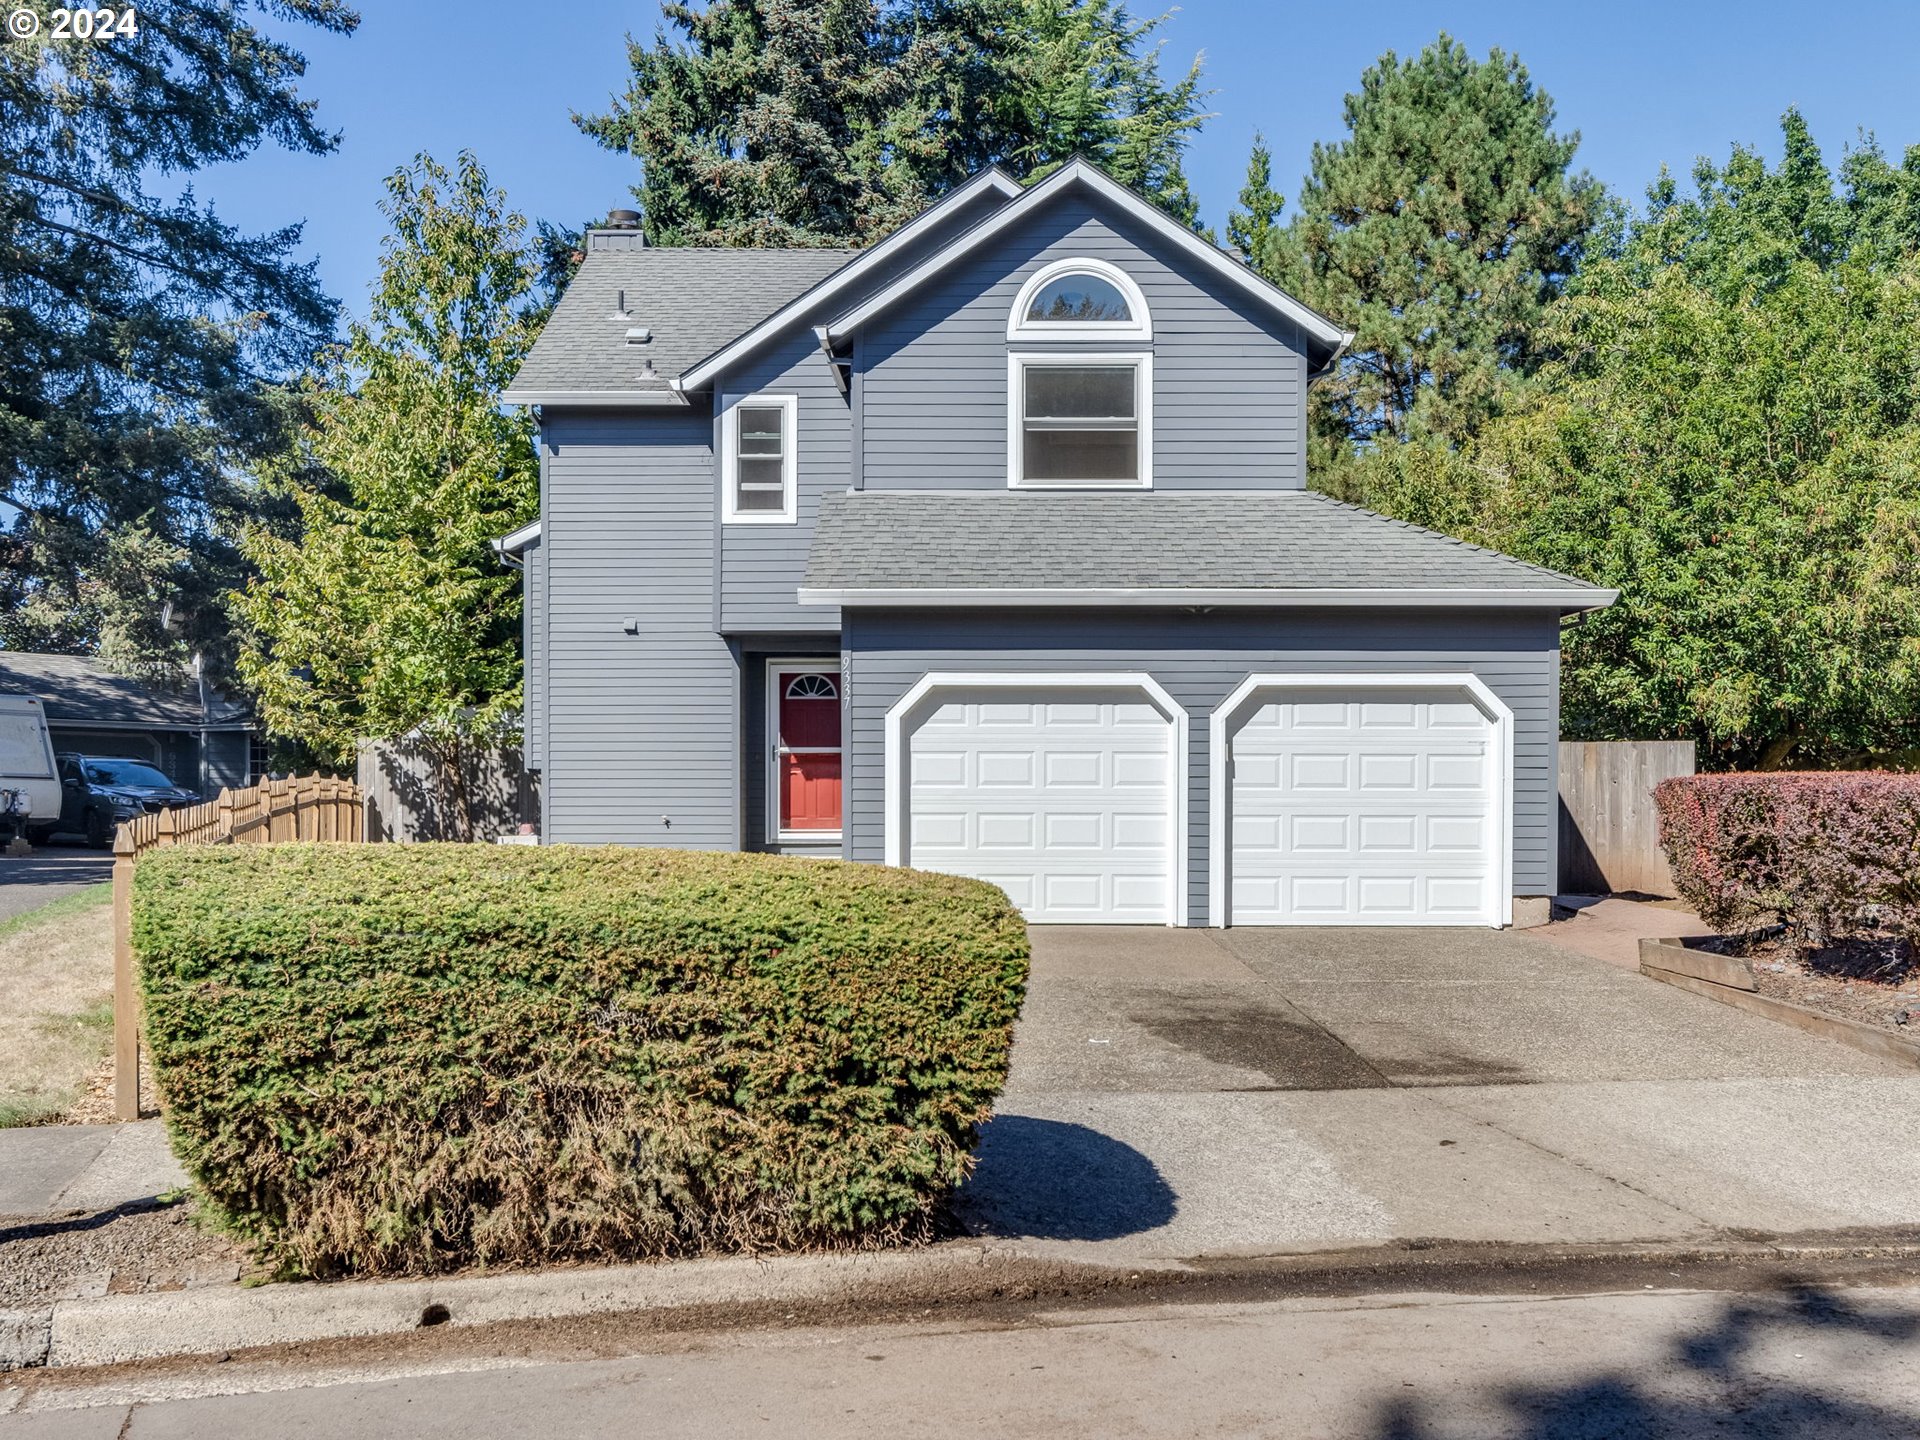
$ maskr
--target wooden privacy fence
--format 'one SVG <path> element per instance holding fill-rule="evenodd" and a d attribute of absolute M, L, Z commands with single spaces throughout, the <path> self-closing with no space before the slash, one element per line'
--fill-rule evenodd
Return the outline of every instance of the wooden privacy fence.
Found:
<path fill-rule="evenodd" d="M 315 776 L 296 779 L 268 781 L 238 791 L 223 789 L 217 798 L 199 805 L 141 815 L 119 826 L 114 846 L 113 895 L 115 962 L 114 1017 L 115 1050 L 114 1105 L 116 1120 L 138 1119 L 140 1086 L 139 1003 L 131 938 L 132 877 L 137 857 L 150 850 L 170 845 L 253 844 L 299 841 L 363 842 L 365 836 L 361 791 L 353 782 Z"/>
<path fill-rule="evenodd" d="M 1662 779 L 1695 773 L 1695 747 L 1692 741 L 1635 741 L 1627 742 L 1562 742 L 1559 746 L 1559 892 L 1569 894 L 1642 893 L 1665 896 L 1674 895 L 1672 875 L 1659 841 L 1659 817 L 1650 792 Z"/>
<path fill-rule="evenodd" d="M 362 743 L 357 755 L 357 778 L 365 800 L 367 838 L 371 841 L 491 841 L 500 835 L 514 833 L 522 823 L 537 824 L 540 817 L 539 777 L 526 769 L 519 746 L 472 744 L 436 748 L 413 736 Z"/>

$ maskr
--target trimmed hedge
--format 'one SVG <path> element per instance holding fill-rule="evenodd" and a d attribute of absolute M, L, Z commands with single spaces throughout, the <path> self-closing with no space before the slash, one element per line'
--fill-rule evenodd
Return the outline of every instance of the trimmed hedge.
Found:
<path fill-rule="evenodd" d="M 153 1059 L 177 1153 L 218 1211 L 306 1274 L 430 1272 L 471 1264 L 506 1265 L 889 1241 L 922 1232 L 936 1202 L 968 1173 L 976 1130 L 1003 1084 L 1028 961 L 1024 923 L 1001 891 L 982 882 L 915 871 L 788 857 L 631 849 L 426 845 L 178 847 L 144 855 L 135 870 L 134 933 Z"/>
<path fill-rule="evenodd" d="M 1679 893 L 1710 927 L 1729 932 L 1778 920 L 1801 945 L 1821 945 L 1837 935 L 1877 928 L 1920 941 L 1920 775 L 1879 772 L 1824 772 L 1700 775 L 1663 780 L 1653 791 L 1661 816 L 1661 836 Z"/>

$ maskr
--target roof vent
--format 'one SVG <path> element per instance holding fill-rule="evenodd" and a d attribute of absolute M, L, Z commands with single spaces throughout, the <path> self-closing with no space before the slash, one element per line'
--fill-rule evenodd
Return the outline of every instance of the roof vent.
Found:
<path fill-rule="evenodd" d="M 630 209 L 614 209 L 609 212 L 607 220 L 607 228 L 618 229 L 638 229 L 642 217 L 638 211 Z"/>
<path fill-rule="evenodd" d="M 650 328 L 643 326 L 635 326 L 628 329 L 625 334 L 625 343 L 630 346 L 636 346 L 648 343 L 652 338 Z"/>
<path fill-rule="evenodd" d="M 624 288 L 617 291 L 616 307 L 609 318 L 616 320 L 626 320 L 630 318 L 627 308 Z"/>

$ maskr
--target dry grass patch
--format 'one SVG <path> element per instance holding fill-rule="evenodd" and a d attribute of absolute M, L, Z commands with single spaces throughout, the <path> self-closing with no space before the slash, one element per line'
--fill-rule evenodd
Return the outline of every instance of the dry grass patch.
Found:
<path fill-rule="evenodd" d="M 0 924 L 0 1127 L 34 1123 L 56 1117 L 74 1104 L 111 1049 L 113 961 L 111 887 L 102 883 Z"/>

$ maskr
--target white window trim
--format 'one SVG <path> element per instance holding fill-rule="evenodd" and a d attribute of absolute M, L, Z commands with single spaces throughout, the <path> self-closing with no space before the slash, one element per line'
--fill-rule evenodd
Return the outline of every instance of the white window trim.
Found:
<path fill-rule="evenodd" d="M 797 518 L 797 395 L 758 394 L 735 398 L 723 414 L 721 479 L 722 519 L 726 524 L 794 524 Z M 783 412 L 783 505 L 780 511 L 742 512 L 737 509 L 737 472 L 740 407 L 745 406 L 778 406 Z"/>
<path fill-rule="evenodd" d="M 885 746 L 883 765 L 885 864 L 897 867 L 908 863 L 909 805 L 906 720 L 925 698 L 938 692 L 1031 687 L 1133 689 L 1145 695 L 1170 721 L 1171 812 L 1169 827 L 1171 909 L 1165 924 L 1184 928 L 1189 922 L 1188 847 L 1189 713 L 1151 676 L 1143 672 L 1000 671 L 996 672 L 937 672 L 926 674 L 888 709 L 885 718 Z"/>
<path fill-rule="evenodd" d="M 811 843 L 837 846 L 842 842 L 847 801 L 846 760 L 845 682 L 840 657 L 819 655 L 768 659 L 765 672 L 766 746 L 763 765 L 766 776 L 766 818 L 764 833 L 769 844 L 796 845 Z M 776 681 L 780 672 L 797 670 L 832 675 L 843 706 L 841 746 L 837 749 L 842 759 L 842 830 L 787 830 L 780 826 L 779 704 L 782 688 Z M 831 753 L 828 747 L 800 747 L 796 753 Z"/>
<path fill-rule="evenodd" d="M 1043 265 L 1022 287 L 1009 315 L 1007 334 L 1008 340 L 1105 341 L 1146 341 L 1152 338 L 1151 316 L 1143 294 L 1131 277 L 1111 263 L 1089 258 L 1070 258 Z M 1026 319 L 1029 306 L 1040 289 L 1063 276 L 1075 273 L 1089 273 L 1107 281 L 1118 289 L 1128 305 L 1132 319 L 1122 322 L 1034 322 Z"/>
<path fill-rule="evenodd" d="M 1008 353 L 1008 488 L 1082 491 L 1152 489 L 1152 467 L 1153 353 L 1149 351 L 1098 352 L 1018 350 Z M 1023 478 L 1024 369 L 1031 364 L 1113 365 L 1128 364 L 1136 368 L 1135 393 L 1139 472 L 1138 479 L 1106 481 L 1028 481 Z"/>
<path fill-rule="evenodd" d="M 1211 714 L 1209 728 L 1209 924 L 1216 929 L 1228 926 L 1232 843 L 1228 813 L 1231 751 L 1229 729 L 1261 692 L 1276 689 L 1370 689 L 1444 688 L 1466 692 L 1492 721 L 1495 733 L 1492 754 L 1497 768 L 1494 804 L 1495 886 L 1492 913 L 1482 922 L 1497 929 L 1513 924 L 1514 754 L 1514 715 L 1510 708 L 1476 675 L 1466 672 L 1324 672 L 1320 673 L 1257 673 L 1248 676 Z"/>

